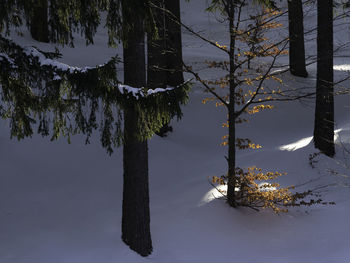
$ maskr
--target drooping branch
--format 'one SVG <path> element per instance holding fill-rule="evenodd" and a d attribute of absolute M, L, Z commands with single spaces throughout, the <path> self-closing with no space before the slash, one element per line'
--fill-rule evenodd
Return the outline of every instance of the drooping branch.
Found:
<path fill-rule="evenodd" d="M 38 132 L 44 136 L 51 134 L 52 139 L 57 139 L 60 135 L 67 136 L 80 132 L 86 135 L 88 143 L 92 132 L 99 127 L 101 131 L 101 143 L 112 154 L 113 147 L 121 145 L 123 138 L 121 126 L 121 114 L 113 114 L 113 112 L 119 112 L 131 104 L 135 104 L 143 119 L 147 123 L 146 128 L 140 130 L 141 139 L 149 138 L 159 129 L 164 121 L 176 116 L 180 119 L 182 115 L 180 105 L 186 103 L 191 82 L 186 82 L 174 88 L 148 90 L 144 88 L 137 89 L 120 83 L 117 77 L 116 64 L 120 61 L 116 56 L 101 66 L 80 68 L 67 65 L 54 60 L 61 55 L 57 52 L 44 52 L 32 47 L 22 47 L 0 36 L 0 65 L 2 69 L 0 76 L 1 117 L 11 119 L 11 135 L 20 139 L 32 135 L 35 124 L 38 120 Z M 96 116 L 98 112 L 102 113 L 100 119 Z M 52 123 L 51 129 L 49 123 Z"/>

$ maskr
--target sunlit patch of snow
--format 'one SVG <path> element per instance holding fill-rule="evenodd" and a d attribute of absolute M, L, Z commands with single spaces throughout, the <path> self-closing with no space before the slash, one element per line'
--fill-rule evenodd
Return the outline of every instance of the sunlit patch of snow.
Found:
<path fill-rule="evenodd" d="M 299 140 L 293 143 L 285 145 L 280 146 L 279 149 L 279 150 L 294 151 L 307 146 L 312 140 L 313 138 L 313 136 L 311 136 Z"/>
<path fill-rule="evenodd" d="M 284 151 L 294 151 L 300 149 L 309 145 L 313 138 L 313 136 L 311 136 L 299 140 L 293 143 L 285 145 L 280 146 L 278 149 Z M 338 141 L 339 139 L 339 132 L 343 130 L 342 129 L 338 129 L 334 131 L 334 141 Z"/>
<path fill-rule="evenodd" d="M 342 132 L 335 133 L 335 135 L 334 139 L 336 144 L 340 145 L 345 143 L 346 144 L 350 143 L 350 127 L 343 127 L 343 128 L 338 130 Z"/>
<path fill-rule="evenodd" d="M 272 71 L 271 74 L 276 74 L 285 72 L 288 68 L 289 67 L 282 67 L 280 68 L 279 68 L 275 70 Z"/>
<path fill-rule="evenodd" d="M 350 71 L 350 64 L 341 64 L 339 65 L 334 65 L 333 68 L 334 70 L 345 71 Z"/>
<path fill-rule="evenodd" d="M 226 195 L 227 189 L 227 185 L 219 185 L 213 188 L 204 195 L 198 205 L 201 206 L 211 202 L 212 201 L 218 198 L 220 198 Z"/>
<path fill-rule="evenodd" d="M 337 142 L 335 143 L 340 142 L 341 139 L 339 134 L 341 130 L 342 132 L 342 129 L 341 129 L 337 129 L 339 130 L 335 130 L 334 135 L 334 142 Z"/>
<path fill-rule="evenodd" d="M 227 190 L 227 185 L 219 185 L 215 187 L 214 187 L 205 194 L 200 201 L 198 205 L 198 206 L 202 206 L 216 199 L 226 196 Z M 267 182 L 262 182 L 258 184 L 260 191 L 271 191 L 276 190 L 276 187 L 271 186 L 271 184 Z M 235 191 L 239 191 L 241 189 L 237 187 L 236 186 Z"/>

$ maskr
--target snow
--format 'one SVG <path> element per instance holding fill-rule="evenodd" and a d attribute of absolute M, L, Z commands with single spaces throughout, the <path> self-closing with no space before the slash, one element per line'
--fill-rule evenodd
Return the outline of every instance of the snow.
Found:
<path fill-rule="evenodd" d="M 341 65 L 334 65 L 334 70 L 345 71 L 350 71 L 350 65 L 348 64 L 343 64 Z"/>
<path fill-rule="evenodd" d="M 29 56 L 32 56 L 38 59 L 40 66 L 51 66 L 55 68 L 60 71 L 65 71 L 71 74 L 79 72 L 83 73 L 94 68 L 95 67 L 86 67 L 86 66 L 82 68 L 66 64 L 53 59 L 46 58 L 44 54 L 37 49 L 33 47 L 23 47 L 24 53 Z M 138 88 L 132 87 L 128 85 L 122 84 L 118 84 L 118 88 L 121 93 L 129 93 L 138 99 L 140 96 L 143 97 L 164 92 L 170 91 L 174 89 L 173 87 L 150 89 L 145 92 L 145 87 Z M 0 58 L 4 58 L 10 63 L 14 64 L 14 61 L 6 54 L 0 53 Z M 53 79 L 55 80 L 59 80 L 62 78 L 56 74 Z M 100 67 L 105 66 L 102 64 L 100 65 L 96 65 L 96 67 Z M 189 81 L 183 82 L 185 83 L 190 82 Z"/>
<path fill-rule="evenodd" d="M 143 258 L 132 251 L 121 241 L 122 169 L 122 148 L 109 156 L 99 144 L 99 135 L 95 133 L 90 145 L 84 145 L 84 137 L 77 134 L 69 145 L 64 139 L 52 142 L 47 138 L 36 136 L 20 141 L 9 139 L 9 122 L 1 121 L 0 128 L 0 263 L 178 263 L 221 263 L 226 262 L 249 263 L 261 262 L 278 263 L 349 263 L 350 226 L 350 193 L 349 156 L 343 147 L 350 149 L 350 95 L 339 95 L 335 99 L 336 132 L 337 136 L 336 155 L 334 159 L 317 155 L 314 169 L 309 164 L 309 155 L 318 152 L 312 144 L 314 100 L 274 103 L 275 109 L 250 116 L 250 122 L 238 126 L 238 136 L 262 145 L 263 149 L 238 151 L 237 164 L 241 167 L 256 166 L 266 170 L 288 172 L 277 181 L 283 186 L 296 185 L 296 190 L 316 189 L 325 201 L 334 201 L 337 205 L 292 208 L 289 213 L 277 215 L 269 210 L 257 212 L 247 208 L 232 209 L 220 197 L 220 193 L 208 183 L 211 176 L 222 176 L 228 167 L 225 158 L 227 148 L 220 146 L 221 137 L 228 132 L 220 126 L 226 120 L 226 113 L 223 107 L 215 107 L 214 102 L 204 105 L 200 102 L 208 95 L 196 84 L 191 92 L 189 104 L 183 108 L 184 118 L 179 122 L 172 121 L 174 132 L 163 138 L 155 136 L 149 142 L 149 158 L 151 221 L 151 228 L 154 250 L 151 256 Z M 98 34 L 94 46 L 84 47 L 85 40 L 77 38 L 75 48 L 59 48 L 62 53 L 61 66 L 92 67 L 105 63 L 111 56 L 122 53 L 120 49 L 107 48 L 103 29 Z M 183 21 L 220 43 L 227 41 L 226 27 L 216 21 L 214 17 L 203 12 L 206 0 L 181 1 Z M 223 59 L 226 55 L 184 32 L 184 61 L 200 71 L 202 77 L 213 78 L 218 74 L 204 68 L 205 59 Z M 294 88 L 315 86 L 316 64 L 308 66 L 309 77 L 305 79 L 292 76 L 287 72 L 283 74 L 284 83 Z M 335 75 L 338 80 L 348 76 L 349 47 L 337 52 L 335 60 Z M 16 37 L 24 45 L 34 45 L 44 50 L 52 50 L 53 46 L 32 41 L 25 31 L 23 38 Z M 335 34 L 343 43 L 349 41 L 348 26 L 343 19 Z M 315 21 L 315 6 L 311 5 L 305 18 L 306 27 L 313 28 Z M 316 53 L 315 35 L 308 36 L 307 55 Z M 286 56 L 280 60 L 281 65 L 289 62 Z M 341 86 L 349 87 L 350 81 L 346 80 Z M 132 88 L 122 86 L 128 91 L 134 92 Z"/>
<path fill-rule="evenodd" d="M 312 142 L 313 136 L 311 136 L 299 140 L 293 143 L 285 145 L 279 147 L 280 150 L 294 151 L 307 146 L 308 145 Z"/>
<path fill-rule="evenodd" d="M 313 136 L 308 136 L 310 137 L 303 138 L 293 143 L 292 143 L 285 145 L 280 146 L 279 149 L 280 150 L 295 151 L 302 148 L 308 146 L 311 142 L 312 144 Z M 334 141 L 339 144 L 342 140 L 340 138 L 339 133 L 344 129 L 338 129 L 334 131 Z"/>
<path fill-rule="evenodd" d="M 90 69 L 92 69 L 92 67 L 86 67 L 82 68 L 70 66 L 64 63 L 59 62 L 55 60 L 47 58 L 35 48 L 33 47 L 26 47 L 24 50 L 26 55 L 30 55 L 34 57 L 38 58 L 40 65 L 43 66 L 47 65 L 48 66 L 52 66 L 62 71 L 68 71 L 71 73 L 73 73 L 77 71 L 84 72 L 85 72 Z"/>
<path fill-rule="evenodd" d="M 137 99 L 140 97 L 143 97 L 164 92 L 173 90 L 175 88 L 171 87 L 163 88 L 150 89 L 145 92 L 144 89 L 145 89 L 144 87 L 138 88 L 132 87 L 128 85 L 122 84 L 118 84 L 118 88 L 121 93 L 124 94 L 130 94 Z"/>
<path fill-rule="evenodd" d="M 147 95 L 155 94 L 157 93 L 169 91 L 173 90 L 175 88 L 169 87 L 165 88 L 161 88 L 151 89 L 147 91 Z"/>
<path fill-rule="evenodd" d="M 118 87 L 121 93 L 131 93 L 134 97 L 138 98 L 138 97 L 140 94 L 140 90 L 139 88 L 135 88 L 127 85 L 121 84 L 119 84 Z"/>

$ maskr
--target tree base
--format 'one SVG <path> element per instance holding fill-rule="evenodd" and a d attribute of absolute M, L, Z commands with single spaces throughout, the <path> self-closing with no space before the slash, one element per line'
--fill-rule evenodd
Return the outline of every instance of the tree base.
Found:
<path fill-rule="evenodd" d="M 296 70 L 290 69 L 290 71 L 292 75 L 305 78 L 308 77 L 308 72 L 305 70 L 298 71 Z"/>
<path fill-rule="evenodd" d="M 149 256 L 152 252 L 153 250 L 152 246 L 151 241 L 150 241 L 148 246 L 141 246 L 133 244 L 127 241 L 129 240 L 123 236 L 122 235 L 122 239 L 125 244 L 129 246 L 129 248 L 139 254 L 140 256 L 145 257 Z M 143 241 L 142 243 L 144 243 Z"/>
<path fill-rule="evenodd" d="M 322 153 L 331 158 L 333 158 L 335 154 L 335 150 L 334 143 L 330 142 L 324 142 L 326 141 L 320 142 L 318 142 L 318 141 L 314 139 L 314 144 L 315 148 L 319 149 Z"/>

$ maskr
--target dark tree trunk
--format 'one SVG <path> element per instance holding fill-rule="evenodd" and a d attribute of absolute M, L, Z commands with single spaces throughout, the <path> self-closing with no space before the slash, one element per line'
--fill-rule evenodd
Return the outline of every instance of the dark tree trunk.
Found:
<path fill-rule="evenodd" d="M 183 83 L 184 81 L 182 66 L 182 44 L 181 29 L 181 25 L 174 21 L 174 17 L 167 15 L 165 19 L 166 34 L 167 62 L 168 75 L 167 78 L 167 84 L 174 87 L 179 85 Z M 171 12 L 176 17 L 179 22 L 180 20 L 180 0 L 165 0 L 165 8 Z"/>
<path fill-rule="evenodd" d="M 48 4 L 47 0 L 39 0 L 34 2 L 33 12 L 31 17 L 30 20 L 30 30 L 32 38 L 38 41 L 48 43 L 49 41 L 48 19 Z"/>
<path fill-rule="evenodd" d="M 236 166 L 235 159 L 236 155 L 235 142 L 236 137 L 235 134 L 235 91 L 236 85 L 234 77 L 234 69 L 235 65 L 234 61 L 235 41 L 234 18 L 235 12 L 234 1 L 226 1 L 229 3 L 227 13 L 228 11 L 230 34 L 230 51 L 229 55 L 230 59 L 230 72 L 229 87 L 230 91 L 229 96 L 228 119 L 229 126 L 228 149 L 228 183 L 227 196 L 229 205 L 236 208 L 236 197 L 235 188 L 237 183 L 235 171 Z"/>
<path fill-rule="evenodd" d="M 152 244 L 150 232 L 149 190 L 148 181 L 148 156 L 147 141 L 140 141 L 138 137 L 138 127 L 140 120 L 138 112 L 134 105 L 129 105 L 124 112 L 124 128 L 125 138 L 123 152 L 124 180 L 123 191 L 122 239 L 132 249 L 144 257 L 152 253 Z M 135 11 L 131 17 L 130 13 L 125 11 L 127 7 L 127 1 L 123 1 L 123 12 L 124 22 L 132 26 L 130 30 L 124 30 L 127 43 L 124 43 L 124 49 L 123 53 L 124 59 L 124 80 L 125 84 L 135 87 L 144 87 L 146 83 L 145 48 L 145 36 L 143 19 Z"/>
<path fill-rule="evenodd" d="M 303 77 L 307 77 L 308 74 L 306 70 L 305 59 L 304 35 L 303 20 L 303 13 L 302 0 L 288 0 L 288 5 L 289 27 L 289 36 L 290 40 L 289 55 L 290 71 L 292 75 Z"/>
<path fill-rule="evenodd" d="M 160 9 L 154 8 L 153 12 L 158 34 L 154 36 L 153 32 L 149 32 L 147 38 L 148 42 L 147 43 L 148 64 L 147 73 L 148 71 L 147 82 L 147 86 L 152 89 L 159 88 L 165 88 L 167 84 L 166 57 L 165 29 L 165 17 L 164 12 Z M 163 0 L 152 0 L 153 4 L 157 5 L 158 7 L 163 8 Z"/>
<path fill-rule="evenodd" d="M 333 0 L 318 0 L 317 4 L 318 14 L 317 46 L 317 76 L 316 99 L 314 133 L 314 141 L 315 147 L 328 156 L 333 157 L 335 152 L 334 145 L 334 109 L 333 86 L 333 4 Z"/>
<path fill-rule="evenodd" d="M 158 34 L 157 36 L 151 34 L 153 33 L 149 31 L 148 38 L 148 74 L 147 81 L 148 87 L 153 89 L 158 88 L 166 88 L 168 82 L 168 75 L 177 74 L 179 73 L 168 72 L 167 58 L 172 58 L 168 63 L 173 63 L 173 53 L 168 53 L 166 46 L 168 41 L 165 34 L 165 12 L 160 9 L 165 8 L 164 0 L 152 0 L 153 4 L 159 7 L 159 9 L 155 8 L 153 12 Z M 163 127 L 156 133 L 158 136 L 165 137 L 169 131 L 172 131 L 172 127 L 168 123 L 164 123 Z M 173 86 L 177 86 L 183 82 L 183 76 L 182 79 L 176 81 L 181 81 L 181 83 L 175 83 L 173 79 L 173 84 L 177 84 Z M 181 41 L 181 30 L 180 32 L 180 43 Z M 169 51 L 173 52 L 173 48 Z M 166 36 L 169 37 L 169 32 Z"/>

